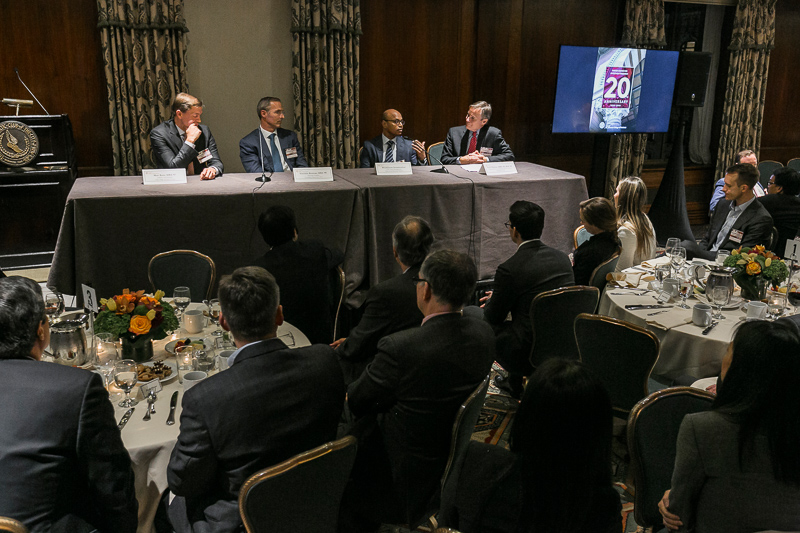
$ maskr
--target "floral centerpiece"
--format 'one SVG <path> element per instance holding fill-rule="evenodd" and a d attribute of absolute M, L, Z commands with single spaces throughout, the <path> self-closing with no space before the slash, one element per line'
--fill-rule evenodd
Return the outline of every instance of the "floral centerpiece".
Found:
<path fill-rule="evenodd" d="M 171 305 L 163 300 L 164 292 L 159 290 L 153 296 L 149 296 L 142 290 L 133 293 L 128 289 L 124 289 L 121 294 L 108 299 L 100 299 L 101 309 L 94 323 L 95 332 L 110 332 L 113 336 L 121 339 L 123 357 L 142 362 L 151 359 L 153 355 L 152 341 L 165 338 L 169 332 L 178 329 L 179 324 Z"/>
<path fill-rule="evenodd" d="M 759 291 L 759 279 L 770 284 L 775 288 L 788 277 L 789 271 L 784 261 L 761 245 L 757 245 L 752 248 L 742 247 L 732 251 L 730 256 L 724 262 L 724 266 L 736 268 L 736 272 L 732 276 L 742 289 L 742 297 L 746 299 L 758 299 Z"/>

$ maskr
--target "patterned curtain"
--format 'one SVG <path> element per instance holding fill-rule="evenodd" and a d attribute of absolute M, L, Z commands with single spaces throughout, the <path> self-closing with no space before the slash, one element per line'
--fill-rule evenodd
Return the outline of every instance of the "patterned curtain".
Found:
<path fill-rule="evenodd" d="M 187 91 L 186 48 L 186 27 L 183 15 L 183 0 L 98 0 L 98 19 L 109 99 L 109 109 L 111 124 L 115 175 L 138 175 L 143 167 L 153 167 L 149 138 L 150 129 L 171 116 L 171 102 L 177 93 Z"/>
<path fill-rule="evenodd" d="M 739 0 L 736 12 L 730 47 L 730 63 L 726 88 L 717 161 L 716 176 L 724 175 L 724 170 L 734 162 L 736 153 L 743 149 L 752 149 L 758 154 L 760 147 L 770 51 L 774 48 L 775 30 L 775 8 L 776 0 Z"/>
<path fill-rule="evenodd" d="M 311 166 L 331 166 L 335 168 L 354 168 L 357 164 L 359 130 L 358 123 L 359 101 L 359 42 L 361 33 L 360 0 L 292 0 L 293 63 L 292 67 L 295 127 L 301 134 L 306 156 Z"/>
<path fill-rule="evenodd" d="M 666 46 L 665 29 L 664 0 L 626 0 L 625 18 L 621 46 L 640 48 L 661 48 Z M 617 184 L 621 178 L 628 176 L 640 176 L 644 160 L 646 144 L 646 134 L 618 134 L 611 137 L 609 158 L 606 177 L 605 196 L 613 199 Z"/>

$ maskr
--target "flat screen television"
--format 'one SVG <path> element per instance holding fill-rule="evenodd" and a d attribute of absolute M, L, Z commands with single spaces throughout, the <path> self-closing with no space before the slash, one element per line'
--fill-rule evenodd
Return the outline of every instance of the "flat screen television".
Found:
<path fill-rule="evenodd" d="M 668 128 L 675 84 L 679 52 L 669 51 L 625 48 L 568 46 L 561 45 L 552 129 L 553 133 L 625 133 L 666 132 Z"/>

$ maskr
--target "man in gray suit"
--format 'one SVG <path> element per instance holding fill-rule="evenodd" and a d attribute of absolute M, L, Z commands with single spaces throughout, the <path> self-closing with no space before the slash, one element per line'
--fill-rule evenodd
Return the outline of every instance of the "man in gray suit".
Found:
<path fill-rule="evenodd" d="M 172 105 L 174 117 L 154 128 L 150 135 L 155 168 L 186 168 L 189 175 L 199 174 L 202 180 L 210 180 L 223 174 L 223 165 L 219 157 L 215 140 L 208 127 L 200 124 L 203 111 L 203 104 L 199 99 L 186 93 L 178 93 Z"/>
<path fill-rule="evenodd" d="M 487 125 L 492 113 L 491 105 L 484 101 L 479 101 L 470 105 L 466 117 L 466 125 L 451 128 L 448 132 L 442 154 L 441 163 L 446 164 L 471 164 L 489 162 L 514 161 L 514 155 L 509 146 L 502 137 L 502 132 L 498 129 Z"/>

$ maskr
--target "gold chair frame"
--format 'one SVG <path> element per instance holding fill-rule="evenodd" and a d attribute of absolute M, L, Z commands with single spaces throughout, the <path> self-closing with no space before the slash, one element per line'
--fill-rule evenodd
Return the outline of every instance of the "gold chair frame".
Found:
<path fill-rule="evenodd" d="M 20 522 L 14 519 L 6 517 L 0 517 L 0 531 L 4 532 L 13 533 L 28 533 L 28 529 Z"/>
<path fill-rule="evenodd" d="M 216 266 L 213 260 L 208 256 L 194 250 L 178 249 L 155 254 L 148 263 L 148 279 L 154 291 L 158 290 L 154 283 L 151 270 L 153 262 L 157 259 L 162 257 L 166 257 L 171 255 L 186 254 L 194 255 L 208 262 L 211 268 L 211 274 L 209 286 L 206 292 L 205 299 L 207 300 L 211 299 L 216 279 Z"/>

